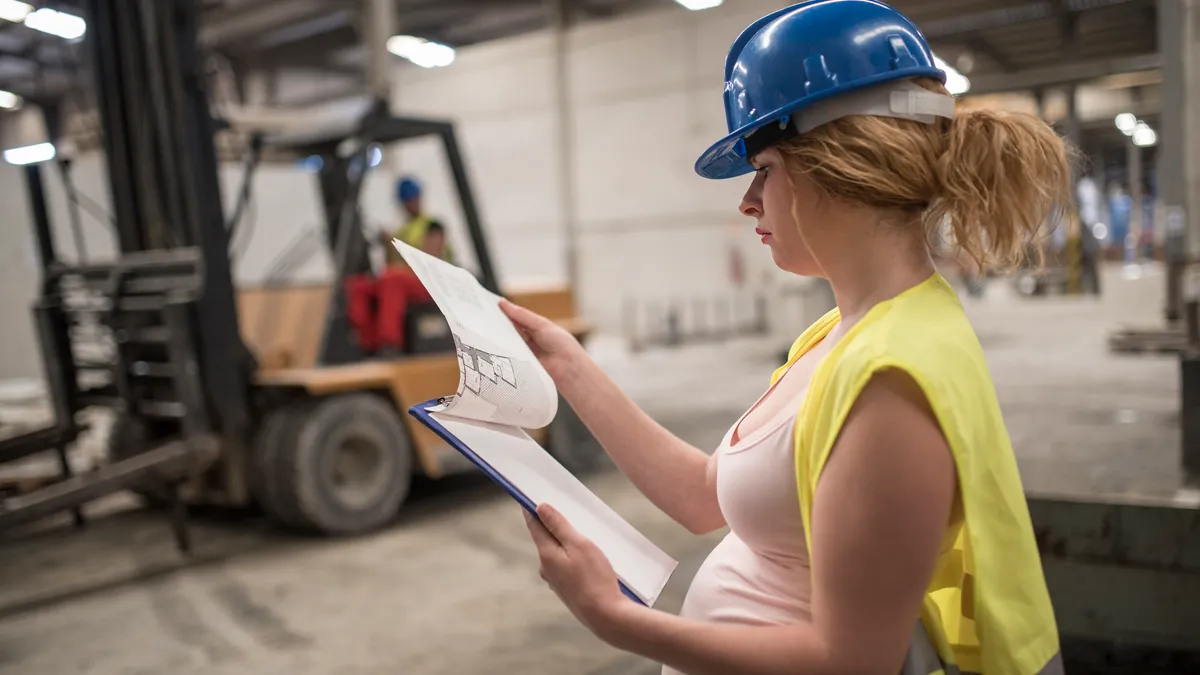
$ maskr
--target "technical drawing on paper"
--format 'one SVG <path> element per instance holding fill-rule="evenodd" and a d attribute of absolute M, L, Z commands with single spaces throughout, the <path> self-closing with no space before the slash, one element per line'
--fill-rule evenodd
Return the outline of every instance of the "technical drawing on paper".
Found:
<path fill-rule="evenodd" d="M 509 358 L 485 352 L 460 342 L 456 339 L 458 343 L 458 356 L 461 369 L 464 375 L 464 387 L 479 396 L 483 395 L 484 384 L 485 380 L 495 385 L 504 384 L 516 391 L 518 385 L 514 368 Z"/>

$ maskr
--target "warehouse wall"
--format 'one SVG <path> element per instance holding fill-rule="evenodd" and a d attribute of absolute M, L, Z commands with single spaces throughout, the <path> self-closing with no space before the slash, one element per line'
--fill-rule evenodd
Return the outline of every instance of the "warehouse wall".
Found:
<path fill-rule="evenodd" d="M 465 49 L 451 67 L 429 71 L 404 64 L 398 68 L 395 108 L 407 113 L 448 116 L 458 119 L 503 278 L 566 279 L 565 232 L 569 223 L 576 228 L 579 251 L 578 292 L 588 315 L 608 329 L 619 326 L 623 301 L 636 295 L 649 299 L 705 296 L 728 291 L 731 247 L 742 248 L 752 280 L 769 271 L 770 260 L 736 209 L 748 179 L 720 182 L 701 180 L 691 168 L 702 149 L 726 133 L 720 96 L 724 58 L 730 43 L 746 24 L 780 3 L 746 0 L 701 13 L 669 9 L 576 28 L 566 39 L 569 174 L 575 204 L 564 206 L 555 79 L 555 40 L 551 34 L 537 34 Z M 434 182 L 432 203 L 438 210 L 449 210 L 449 178 L 431 145 L 400 153 L 399 165 Z"/>

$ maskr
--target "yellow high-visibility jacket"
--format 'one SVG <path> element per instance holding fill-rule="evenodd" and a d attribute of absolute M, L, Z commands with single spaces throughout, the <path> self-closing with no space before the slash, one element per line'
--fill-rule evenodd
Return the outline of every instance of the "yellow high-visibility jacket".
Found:
<path fill-rule="evenodd" d="M 983 675 L 1062 675 L 1056 623 L 1015 458 L 982 349 L 952 286 L 936 272 L 928 280 L 875 307 L 838 342 L 818 365 L 796 420 L 796 467 L 802 517 L 810 553 L 813 498 L 821 472 L 854 401 L 872 376 L 883 369 L 901 369 L 921 387 L 942 428 L 956 463 L 963 518 L 959 532 L 948 532 L 909 652 L 904 675 L 976 673 Z M 792 346 L 787 364 L 773 373 L 773 383 L 791 364 L 828 334 L 841 318 L 836 308 L 808 328 Z"/>
<path fill-rule="evenodd" d="M 395 232 L 394 237 L 405 243 L 418 249 L 422 248 L 428 230 L 435 220 L 427 215 L 422 214 L 411 219 Z M 385 247 L 386 253 L 385 258 L 388 265 L 405 265 L 404 260 L 394 246 L 389 245 Z M 443 249 L 442 259 L 448 262 L 453 262 L 453 254 L 447 236 L 447 240 Z"/>

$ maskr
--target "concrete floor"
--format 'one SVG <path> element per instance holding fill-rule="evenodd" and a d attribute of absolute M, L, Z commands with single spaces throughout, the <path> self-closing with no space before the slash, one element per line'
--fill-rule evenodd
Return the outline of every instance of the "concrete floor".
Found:
<path fill-rule="evenodd" d="M 209 674 L 301 672 L 314 675 L 511 673 L 588 675 L 656 673 L 657 666 L 609 649 L 579 627 L 537 577 L 534 554 L 517 507 L 484 479 L 471 475 L 420 486 L 393 528 L 369 537 L 343 541 L 301 540 L 225 514 L 203 514 L 194 522 L 195 559 L 185 565 L 174 550 L 167 523 L 158 515 L 129 509 L 124 497 L 95 507 L 104 512 L 81 533 L 62 528 L 0 541 L 0 673 Z M 965 300 L 988 356 L 1027 486 L 1031 492 L 1190 501 L 1197 495 L 1183 484 L 1178 471 L 1178 364 L 1173 357 L 1114 357 L 1104 347 L 1108 331 L 1124 323 L 1155 325 L 1161 316 L 1162 276 L 1153 271 L 1140 280 L 1126 280 L 1115 268 L 1107 271 L 1104 300 L 1053 298 L 1031 301 L 1014 298 L 1003 281 L 994 283 L 984 301 Z M 748 342 L 628 356 L 603 341 L 596 346 L 597 359 L 660 421 L 701 448 L 709 449 L 762 389 L 783 345 Z M 594 491 L 682 563 L 659 605 L 675 611 L 693 573 L 720 535 L 695 538 L 657 512 L 619 474 L 603 471 L 587 479 Z"/>

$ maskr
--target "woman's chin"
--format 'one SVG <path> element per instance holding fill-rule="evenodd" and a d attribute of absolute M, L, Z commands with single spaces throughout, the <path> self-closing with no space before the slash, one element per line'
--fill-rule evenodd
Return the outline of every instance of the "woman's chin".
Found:
<path fill-rule="evenodd" d="M 805 259 L 798 260 L 794 257 L 788 256 L 773 246 L 771 250 L 772 259 L 776 266 L 783 271 L 805 277 L 822 277 L 823 273 L 818 265 L 810 258 L 805 255 Z"/>

